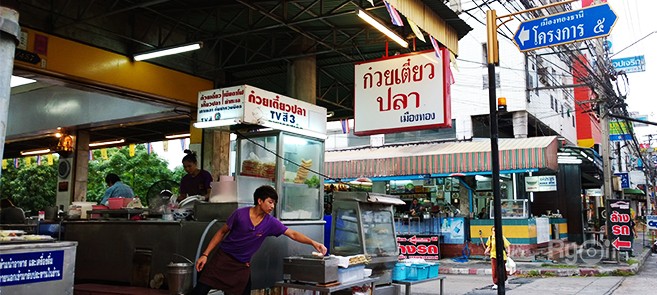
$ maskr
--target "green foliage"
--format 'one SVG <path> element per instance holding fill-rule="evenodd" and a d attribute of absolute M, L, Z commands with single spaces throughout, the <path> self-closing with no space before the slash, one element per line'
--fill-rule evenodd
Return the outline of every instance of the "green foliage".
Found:
<path fill-rule="evenodd" d="M 19 169 L 15 168 L 12 163 L 2 170 L 2 176 L 0 182 L 2 197 L 8 197 L 12 199 L 15 205 L 23 209 L 29 215 L 36 215 L 38 211 L 50 206 L 54 206 L 56 202 L 56 195 L 57 177 L 55 165 L 48 165 L 44 163 L 38 166 L 34 161 L 35 157 L 32 157 L 30 166 L 27 166 L 25 159 L 19 159 Z"/>
<path fill-rule="evenodd" d="M 629 259 L 627 262 L 629 265 L 638 264 L 638 260 L 636 259 Z"/>
<path fill-rule="evenodd" d="M 540 266 L 544 267 L 555 268 L 563 269 L 568 268 L 576 268 L 580 267 L 578 265 L 570 264 L 556 264 L 548 263 L 544 263 Z"/>
<path fill-rule="evenodd" d="M 140 197 L 143 204 L 147 204 L 146 194 L 150 186 L 154 183 L 161 180 L 171 180 L 179 182 L 185 172 L 179 167 L 183 174 L 177 173 L 178 168 L 173 172 L 168 169 L 168 162 L 154 153 L 147 153 L 145 145 L 140 144 L 135 146 L 135 153 L 134 157 L 129 157 L 129 148 L 111 148 L 107 149 L 107 159 L 103 159 L 100 150 L 93 151 L 93 160 L 89 162 L 89 170 L 87 194 L 87 201 L 99 202 L 107 188 L 104 179 L 108 173 L 115 173 L 121 178 L 122 182 L 126 184 L 132 188 L 136 196 Z"/>
<path fill-rule="evenodd" d="M 93 159 L 89 161 L 87 191 L 86 200 L 92 202 L 99 202 L 107 188 L 104 180 L 107 173 L 116 173 L 124 183 L 130 186 L 137 196 L 141 198 L 143 204 L 147 204 L 146 194 L 150 186 L 154 183 L 161 180 L 171 180 L 178 182 L 186 173 L 181 166 L 176 167 L 174 171 L 169 170 L 167 161 L 161 158 L 156 153 L 147 153 L 145 145 L 141 144 L 135 146 L 135 156 L 129 157 L 129 147 L 106 149 L 108 158 L 104 160 L 101 155 L 101 150 L 93 150 Z M 3 197 L 9 197 L 14 201 L 15 205 L 22 208 L 30 215 L 36 215 L 38 211 L 48 206 L 54 206 L 56 202 L 57 184 L 57 167 L 58 159 L 55 155 L 54 165 L 48 165 L 44 160 L 41 166 L 36 164 L 33 156 L 31 160 L 32 164 L 28 167 L 24 158 L 19 159 L 19 169 L 15 168 L 11 160 L 7 159 L 9 163 L 2 171 L 0 179 L 0 191 Z"/>
<path fill-rule="evenodd" d="M 630 276 L 634 275 L 634 273 L 628 270 L 616 269 L 611 272 L 612 277 L 613 276 Z"/>

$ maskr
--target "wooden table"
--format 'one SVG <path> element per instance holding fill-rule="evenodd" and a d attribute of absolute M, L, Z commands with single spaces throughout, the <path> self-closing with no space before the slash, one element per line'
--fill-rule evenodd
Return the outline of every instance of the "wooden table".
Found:
<path fill-rule="evenodd" d="M 401 284 L 405 285 L 405 293 L 406 295 L 410 295 L 411 293 L 411 285 L 427 282 L 429 281 L 440 280 L 440 293 L 438 294 L 442 295 L 443 293 L 443 282 L 446 277 L 445 275 L 439 275 L 439 276 L 431 278 L 429 278 L 421 280 L 412 280 L 414 281 L 406 280 L 393 280 L 393 284 Z"/>
<path fill-rule="evenodd" d="M 375 285 L 374 282 L 378 280 L 378 277 L 368 277 L 363 279 L 340 284 L 333 286 L 320 286 L 308 284 L 288 282 L 276 282 L 274 286 L 283 288 L 282 293 L 283 295 L 288 294 L 285 292 L 285 288 L 292 288 L 305 290 L 316 291 L 321 293 L 319 294 L 330 294 L 334 292 L 347 289 L 353 287 L 357 286 L 370 285 L 372 290 L 371 294 L 374 294 Z"/>

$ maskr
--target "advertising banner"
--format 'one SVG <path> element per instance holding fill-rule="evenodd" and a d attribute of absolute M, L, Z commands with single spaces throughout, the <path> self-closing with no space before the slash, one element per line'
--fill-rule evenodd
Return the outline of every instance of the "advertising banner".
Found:
<path fill-rule="evenodd" d="M 643 55 L 639 55 L 641 56 L 636 56 L 620 58 L 612 59 L 612 64 L 616 71 L 623 71 L 626 73 L 641 72 L 645 71 L 645 59 Z"/>
<path fill-rule="evenodd" d="M 53 251 L 43 251 L 23 253 L 0 254 L 0 287 L 5 286 L 18 285 L 58 280 L 62 280 L 64 272 L 63 268 L 64 260 L 64 250 L 55 250 Z"/>
<path fill-rule="evenodd" d="M 451 114 L 449 110 L 448 86 L 445 82 L 445 65 L 443 60 L 437 58 L 436 53 L 432 50 L 416 54 L 399 55 L 394 57 L 376 60 L 355 65 L 354 98 L 355 109 L 354 114 L 355 126 L 354 131 L 356 135 L 367 135 L 426 129 L 451 126 Z"/>
<path fill-rule="evenodd" d="M 435 260 L 440 259 L 440 255 L 439 248 L 440 250 L 439 235 L 401 235 L 397 234 L 397 242 L 399 249 L 400 259 L 414 258 Z"/>
<path fill-rule="evenodd" d="M 646 220 L 647 228 L 651 230 L 657 230 L 657 215 L 648 215 L 647 217 L 646 215 Z"/>

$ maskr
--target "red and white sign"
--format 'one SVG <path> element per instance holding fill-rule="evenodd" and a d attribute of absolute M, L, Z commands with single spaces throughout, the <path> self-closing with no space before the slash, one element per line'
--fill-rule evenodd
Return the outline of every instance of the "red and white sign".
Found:
<path fill-rule="evenodd" d="M 319 106 L 247 85 L 236 86 L 199 92 L 198 111 L 198 122 L 194 125 L 198 128 L 205 128 L 231 125 L 240 123 L 255 124 L 271 128 L 323 139 L 326 139 L 326 109 Z"/>
<path fill-rule="evenodd" d="M 399 250 L 399 259 L 405 259 L 409 258 L 428 259 L 435 260 L 440 259 L 440 250 L 439 235 L 397 235 L 397 242 Z"/>
<path fill-rule="evenodd" d="M 451 111 L 449 105 L 449 86 L 445 78 L 446 69 L 449 65 L 449 54 L 446 49 L 442 49 L 442 59 L 437 58 L 433 50 L 381 59 L 355 65 L 354 96 L 355 114 L 355 124 L 354 132 L 357 136 L 447 127 L 451 127 Z"/>

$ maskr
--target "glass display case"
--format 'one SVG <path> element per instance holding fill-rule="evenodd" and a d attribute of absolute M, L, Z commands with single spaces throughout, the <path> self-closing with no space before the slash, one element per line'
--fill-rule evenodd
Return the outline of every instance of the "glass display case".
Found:
<path fill-rule="evenodd" d="M 279 198 L 276 210 L 276 216 L 282 220 L 314 220 L 321 219 L 323 208 L 323 190 L 319 190 L 323 185 L 323 178 L 316 173 L 323 170 L 323 159 L 324 145 L 322 141 L 284 132 L 277 131 L 273 132 L 248 133 L 247 138 L 238 139 L 238 190 L 240 195 L 252 196 L 253 190 L 262 184 L 269 184 L 275 187 L 279 193 Z"/>
<path fill-rule="evenodd" d="M 346 256 L 364 254 L 372 258 L 367 268 L 373 268 L 376 277 L 380 277 L 380 282 L 391 281 L 391 269 L 397 261 L 398 251 L 394 225 L 393 210 L 393 205 L 400 205 L 404 202 L 395 196 L 364 192 L 334 192 L 333 219 L 331 235 L 331 254 Z"/>
<path fill-rule="evenodd" d="M 517 200 L 507 199 L 502 199 L 501 204 L 502 218 L 507 218 L 524 219 L 528 218 L 528 204 L 526 199 Z M 490 218 L 494 218 L 494 209 L 493 202 L 491 199 L 490 204 Z"/>

